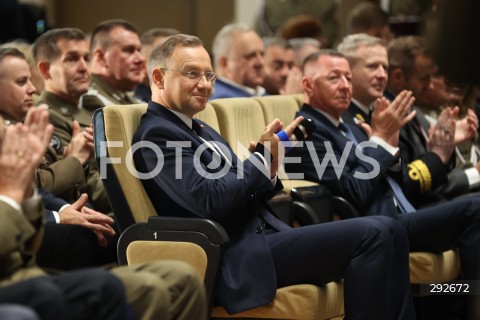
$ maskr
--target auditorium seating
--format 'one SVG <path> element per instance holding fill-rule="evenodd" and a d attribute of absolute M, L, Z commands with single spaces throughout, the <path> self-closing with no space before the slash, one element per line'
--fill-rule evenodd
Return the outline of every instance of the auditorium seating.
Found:
<path fill-rule="evenodd" d="M 140 181 L 131 175 L 127 166 L 132 165 L 131 154 L 127 154 L 131 144 L 131 138 L 138 125 L 141 115 L 146 111 L 146 104 L 127 106 L 110 106 L 96 112 L 94 116 L 95 138 L 95 153 L 100 169 L 104 168 L 108 174 L 104 183 L 112 204 L 113 211 L 123 233 L 119 241 L 118 251 L 120 262 L 125 264 L 169 257 L 184 260 L 194 260 L 194 264 L 205 282 L 209 295 L 213 292 L 214 280 L 222 246 L 228 242 L 228 237 L 221 226 L 211 221 L 200 221 L 158 217 Z M 208 103 L 206 109 L 195 116 L 220 132 L 231 145 L 234 150 L 243 152 L 251 140 L 256 141 L 268 123 L 276 117 L 287 124 L 301 106 L 302 96 L 281 96 L 250 98 L 218 99 Z M 293 286 L 279 289 L 273 303 L 235 316 L 247 318 L 304 319 L 332 319 L 343 315 L 343 284 L 339 282 L 320 287 L 309 285 Z M 412 284 L 446 282 L 457 278 L 461 271 L 458 252 L 451 250 L 440 254 L 419 252 L 410 254 L 410 271 Z M 222 307 L 214 307 L 212 317 L 230 317 Z M 122 145 L 106 147 L 101 141 L 122 141 Z M 106 161 L 106 157 L 122 159 L 119 163 Z"/>

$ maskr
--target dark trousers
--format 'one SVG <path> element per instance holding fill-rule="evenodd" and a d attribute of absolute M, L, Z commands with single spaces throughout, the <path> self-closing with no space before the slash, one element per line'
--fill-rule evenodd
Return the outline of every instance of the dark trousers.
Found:
<path fill-rule="evenodd" d="M 37 315 L 32 309 L 22 305 L 16 304 L 6 304 L 0 303 L 0 319 L 28 320 L 41 320 Z"/>
<path fill-rule="evenodd" d="M 480 198 L 472 197 L 464 197 L 447 202 L 431 207 L 425 208 L 409 214 L 402 214 L 398 215 L 398 219 L 405 228 L 409 237 L 410 251 L 417 251 L 440 252 L 455 248 L 459 248 L 463 275 L 465 279 L 477 280 L 479 276 L 480 266 Z"/>
<path fill-rule="evenodd" d="M 100 248 L 96 235 L 90 230 L 84 227 L 76 225 L 69 225 L 49 223 L 45 225 L 45 234 L 39 251 L 37 254 L 37 264 L 43 268 L 60 270 L 64 271 L 103 265 L 109 263 L 116 262 L 116 242 L 112 241 L 107 248 Z"/>
<path fill-rule="evenodd" d="M 370 320 L 403 319 L 407 320 L 416 319 L 409 287 L 408 242 L 405 230 L 394 219 L 376 216 L 352 219 L 322 224 L 307 226 L 269 234 L 267 237 L 276 267 L 278 287 L 306 283 L 320 285 L 344 278 L 344 288 L 346 319 L 366 319 Z"/>
<path fill-rule="evenodd" d="M 34 310 L 42 320 L 70 319 L 75 320 L 114 320 L 125 319 L 125 313 L 127 309 L 127 304 L 122 284 L 119 279 L 109 272 L 98 269 L 86 269 L 58 275 L 37 277 L 0 288 L 0 303 L 13 303 L 27 306 Z"/>
<path fill-rule="evenodd" d="M 405 228 L 409 237 L 410 251 L 424 251 L 437 253 L 451 249 L 458 248 L 460 253 L 463 280 L 478 280 L 480 275 L 480 199 L 477 195 L 463 197 L 434 206 L 422 209 L 410 214 L 402 214 L 398 215 L 398 219 Z M 477 302 L 472 295 L 465 298 L 466 306 L 466 311 L 473 320 L 473 314 Z M 453 306 L 455 301 L 452 297 L 451 301 Z"/>

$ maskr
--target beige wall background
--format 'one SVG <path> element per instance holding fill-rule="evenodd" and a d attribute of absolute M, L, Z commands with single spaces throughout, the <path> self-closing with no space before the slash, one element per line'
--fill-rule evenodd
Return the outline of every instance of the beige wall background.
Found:
<path fill-rule="evenodd" d="M 235 20 L 235 0 L 229 0 L 79 0 L 45 0 L 50 22 L 54 27 L 76 27 L 86 32 L 91 32 L 95 25 L 104 20 L 118 18 L 125 19 L 135 24 L 141 33 L 153 27 L 169 27 L 178 29 L 182 32 L 198 36 L 204 41 L 207 49 L 211 49 L 211 43 L 215 33 L 225 24 Z"/>

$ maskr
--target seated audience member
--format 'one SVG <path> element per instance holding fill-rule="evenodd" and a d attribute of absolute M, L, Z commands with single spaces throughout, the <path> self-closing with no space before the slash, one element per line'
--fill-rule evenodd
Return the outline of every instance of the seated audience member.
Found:
<path fill-rule="evenodd" d="M 372 114 L 376 100 L 382 96 L 386 86 L 388 77 L 388 62 L 387 51 L 381 39 L 365 34 L 353 34 L 345 37 L 338 47 L 338 51 L 343 54 L 349 63 L 352 75 L 352 98 L 348 110 L 342 114 L 342 120 L 357 125 L 362 125 L 362 123 L 371 124 Z M 446 182 L 447 178 L 444 164 L 439 156 L 449 149 L 443 144 L 433 144 L 437 140 L 432 140 L 430 152 L 407 164 L 409 170 L 404 172 L 402 187 L 412 203 L 426 202 L 425 197 L 430 197 L 434 201 L 439 200 L 431 195 L 436 188 Z M 418 183 L 418 181 L 429 181 L 429 183 Z M 448 158 L 448 153 L 444 157 Z"/>
<path fill-rule="evenodd" d="M 214 91 L 210 99 L 237 97 L 261 96 L 265 94 L 265 90 L 261 85 L 263 84 L 265 75 L 264 68 L 264 47 L 263 42 L 256 32 L 246 25 L 239 23 L 225 25 L 214 37 L 212 50 L 214 59 L 214 66 L 218 77 L 214 85 Z M 168 72 L 179 72 L 173 69 Z"/>
<path fill-rule="evenodd" d="M 100 107 L 115 104 L 130 104 L 142 102 L 133 96 L 135 87 L 143 81 L 145 71 L 144 69 L 145 59 L 141 53 L 142 47 L 137 29 L 130 22 L 123 20 L 107 20 L 97 25 L 94 29 L 91 36 L 90 52 L 91 58 L 90 70 L 91 74 L 90 89 L 82 98 L 82 106 L 91 112 Z"/>
<path fill-rule="evenodd" d="M 470 118 L 473 123 L 478 127 L 478 119 L 474 109 L 475 105 L 476 91 L 473 85 L 454 83 L 444 76 L 437 73 L 431 77 L 432 86 L 428 88 L 428 91 L 423 95 L 422 100 L 418 101 L 418 107 L 424 114 L 426 119 L 432 126 L 437 123 L 437 119 L 442 109 L 448 106 L 457 106 L 460 108 L 458 117 L 462 118 L 465 117 Z M 478 144 L 478 132 L 469 139 L 455 146 L 455 167 L 463 169 L 474 167 L 480 168 L 480 150 Z"/>
<path fill-rule="evenodd" d="M 142 34 L 140 38 L 142 46 L 141 52 L 145 59 L 149 60 L 148 59 L 152 50 L 155 46 L 160 45 L 166 40 L 166 38 L 172 35 L 181 33 L 177 30 L 172 28 L 153 28 L 146 31 Z M 144 102 L 148 102 L 151 97 L 151 92 L 149 84 L 148 76 L 146 72 L 146 64 L 145 67 L 145 73 L 143 81 L 136 86 L 135 91 L 135 97 L 140 100 Z"/>
<path fill-rule="evenodd" d="M 298 157 L 296 163 L 286 163 L 285 168 L 288 174 L 303 173 L 307 180 L 319 182 L 326 186 L 336 195 L 344 197 L 364 216 L 387 216 L 398 220 L 407 232 L 409 239 L 410 251 L 424 251 L 436 253 L 455 248 L 459 248 L 463 278 L 470 280 L 478 280 L 480 265 L 480 199 L 473 197 L 466 197 L 418 210 L 409 202 L 399 186 L 402 175 L 395 167 L 401 166 L 398 147 L 399 129 L 414 118 L 416 112 L 409 112 L 413 104 L 412 92 L 402 91 L 391 104 L 383 97 L 377 99 L 369 130 L 369 138 L 356 126 L 343 122 L 341 117 L 349 107 L 352 94 L 352 75 L 347 59 L 338 52 L 330 50 L 312 54 L 305 60 L 304 73 L 305 102 L 297 116 L 313 119 L 316 129 L 311 138 L 303 147 L 293 149 L 290 153 L 291 157 Z M 426 182 L 418 180 L 418 184 Z"/>
<path fill-rule="evenodd" d="M 288 75 L 285 86 L 285 93 L 290 94 L 303 93 L 303 89 L 302 80 L 303 76 L 302 69 L 303 60 L 311 53 L 315 52 L 319 50 L 321 45 L 319 41 L 315 39 L 311 38 L 295 38 L 287 40 L 291 46 L 294 51 L 295 59 L 294 57 L 295 65 L 291 69 Z"/>
<path fill-rule="evenodd" d="M 51 142 L 54 152 L 49 148 L 44 161 L 42 163 L 38 181 L 41 188 L 48 190 L 70 202 L 78 199 L 80 193 L 86 192 L 93 207 L 97 210 L 104 212 L 111 212 L 111 207 L 96 167 L 93 155 L 93 132 L 91 128 L 91 112 L 79 106 L 80 97 L 88 91 L 90 75 L 88 69 L 90 58 L 86 38 L 81 30 L 73 28 L 57 28 L 49 31 L 41 35 L 34 43 L 33 52 L 38 68 L 45 82 L 45 88 L 41 93 L 37 102 L 49 106 L 49 121 L 54 125 L 54 131 Z M 63 169 L 49 170 L 49 168 L 60 165 L 65 158 L 74 161 L 67 156 L 72 156 L 80 161 L 64 165 Z"/>
<path fill-rule="evenodd" d="M 305 283 L 319 285 L 345 278 L 345 310 L 347 319 L 415 319 L 409 288 L 407 244 L 404 231 L 393 219 L 382 217 L 361 218 L 297 228 L 291 228 L 275 217 L 265 204 L 266 200 L 282 187 L 275 175 L 285 147 L 276 134 L 284 125 L 277 119 L 268 125 L 250 157 L 241 163 L 222 137 L 206 124 L 192 118 L 197 113 L 204 110 L 215 80 L 211 60 L 200 39 L 187 35 L 175 35 L 168 38 L 163 45 L 153 50 L 147 68 L 151 84 L 152 98 L 131 143 L 144 142 L 153 143 L 163 155 L 163 167 L 161 172 L 141 181 L 158 213 L 180 217 L 196 217 L 212 219 L 224 227 L 230 238 L 230 243 L 224 252 L 216 293 L 217 300 L 232 314 L 270 303 L 274 299 L 276 288 Z M 134 155 L 134 162 L 139 173 L 152 173 L 159 160 L 154 148 L 140 148 Z M 304 118 L 300 117 L 283 129 L 288 137 Z"/>
<path fill-rule="evenodd" d="M 403 90 L 410 90 L 417 101 L 422 101 L 432 86 L 431 78 L 435 71 L 436 66 L 433 60 L 426 51 L 426 44 L 422 38 L 414 36 L 407 36 L 397 38 L 391 41 L 387 48 L 389 63 L 387 86 L 384 95 L 391 100 Z M 478 123 L 473 113 L 461 120 L 457 121 L 453 128 L 448 127 L 442 128 L 438 123 L 436 127 L 440 130 L 430 130 L 430 124 L 425 118 L 423 112 L 416 107 L 416 115 L 414 120 L 401 129 L 400 134 L 399 146 L 403 161 L 409 163 L 423 156 L 432 150 L 432 143 L 448 144 L 451 140 L 456 145 L 470 139 L 477 133 Z M 448 170 L 448 181 L 434 191 L 434 196 L 449 199 L 459 195 L 466 194 L 480 185 L 480 171 L 475 167 L 464 169 L 455 169 L 452 154 L 455 146 L 443 148 L 438 154 Z M 455 108 L 450 121 L 456 121 L 458 108 Z M 425 196 L 425 202 L 430 203 L 430 199 Z"/>
<path fill-rule="evenodd" d="M 39 286 L 45 286 L 50 294 L 46 295 L 37 294 L 37 298 L 52 299 L 65 303 L 65 307 L 56 304 L 50 308 L 60 307 L 56 311 L 60 319 L 82 319 L 87 315 L 93 319 L 123 319 L 125 310 L 124 296 L 137 319 L 206 319 L 207 306 L 204 289 L 194 269 L 183 262 L 171 261 L 163 261 L 113 268 L 108 275 L 101 270 L 94 269 L 49 276 L 35 264 L 35 255 L 41 243 L 43 234 L 43 212 L 41 201 L 34 191 L 33 184 L 33 174 L 41 159 L 49 142 L 53 128 L 48 122 L 48 112 L 43 108 L 29 110 L 25 124 L 19 123 L 7 127 L 2 137 L 0 156 L 0 216 L 2 223 L 2 240 L 0 254 L 2 265 L 0 283 L 2 287 L 33 278 Z"/>
<path fill-rule="evenodd" d="M 264 57 L 265 69 L 265 76 L 263 86 L 268 94 L 273 95 L 294 93 L 298 92 L 287 92 L 286 89 L 287 79 L 291 70 L 295 65 L 294 57 L 295 53 L 288 43 L 288 42 L 282 39 L 274 38 L 269 38 L 264 40 L 265 46 L 265 53 Z"/>
<path fill-rule="evenodd" d="M 85 207 L 88 196 L 79 192 L 78 185 L 84 183 L 85 178 L 81 158 L 85 162 L 90 155 L 90 150 L 85 151 L 86 143 L 82 136 L 74 137 L 74 146 L 68 145 L 65 158 L 47 166 L 45 158 L 55 156 L 55 151 L 47 150 L 46 157 L 42 157 L 42 164 L 36 171 L 36 184 L 65 196 L 75 202 L 70 206 L 67 202 L 57 198 L 48 192 L 40 193 L 47 210 L 48 208 L 46 219 L 48 223 L 46 237 L 37 259 L 41 265 L 63 270 L 101 264 L 115 260 L 115 250 L 110 250 L 108 255 L 99 246 L 105 247 L 108 239 L 116 234 L 110 225 L 114 222 L 110 217 Z M 0 91 L 9 93 L 0 96 L 0 112 L 6 119 L 1 118 L 2 130 L 4 125 L 13 125 L 24 120 L 29 110 L 34 108 L 32 97 L 35 90 L 31 82 L 31 77 L 29 67 L 21 52 L 13 48 L 1 48 L 0 53 Z M 93 233 L 85 229 L 83 227 L 90 229 Z"/>
<path fill-rule="evenodd" d="M 19 50 L 19 51 L 23 53 L 30 67 L 32 74 L 32 83 L 39 92 L 43 89 L 44 84 L 43 83 L 43 79 L 37 69 L 36 66 L 35 60 L 33 56 L 32 49 L 32 45 L 22 40 L 16 40 L 11 42 L 3 43 L 0 48 L 15 48 Z"/>
<path fill-rule="evenodd" d="M 351 34 L 363 33 L 382 39 L 386 45 L 390 38 L 390 33 L 389 16 L 377 3 L 364 1 L 359 3 L 350 10 L 347 20 L 347 33 Z"/>

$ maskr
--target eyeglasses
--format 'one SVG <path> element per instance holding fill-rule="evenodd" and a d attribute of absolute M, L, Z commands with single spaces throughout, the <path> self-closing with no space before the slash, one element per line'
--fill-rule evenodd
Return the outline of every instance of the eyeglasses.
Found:
<path fill-rule="evenodd" d="M 206 80 L 211 82 L 215 82 L 217 75 L 213 72 L 200 72 L 192 70 L 188 71 L 184 71 L 171 69 L 165 68 L 159 68 L 166 71 L 172 71 L 181 73 L 182 75 L 191 80 L 198 82 L 204 75 L 206 79 Z"/>

